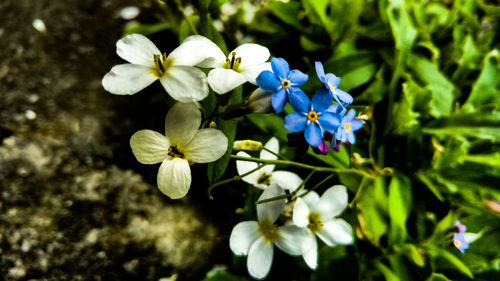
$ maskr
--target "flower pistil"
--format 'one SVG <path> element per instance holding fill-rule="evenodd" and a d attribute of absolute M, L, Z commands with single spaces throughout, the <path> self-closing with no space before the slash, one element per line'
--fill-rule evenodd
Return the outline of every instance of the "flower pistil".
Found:
<path fill-rule="evenodd" d="M 241 63 L 242 59 L 241 57 L 236 57 L 236 52 L 232 52 L 230 56 L 231 56 L 231 59 L 229 59 L 229 55 L 226 59 L 224 66 L 224 68 L 229 69 L 231 69 L 237 72 L 239 72 L 239 67 Z"/>
<path fill-rule="evenodd" d="M 154 67 L 152 73 L 155 77 L 160 78 L 164 76 L 168 71 L 169 69 L 173 64 L 173 59 L 167 59 L 167 55 L 168 54 L 164 53 L 162 55 L 158 55 L 158 54 L 153 55 Z"/>
<path fill-rule="evenodd" d="M 277 225 L 276 225 L 267 218 L 266 218 L 261 221 L 259 221 L 258 228 L 258 232 L 260 232 L 263 236 L 266 243 L 271 243 L 280 237 L 279 229 Z"/>
<path fill-rule="evenodd" d="M 319 214 L 315 212 L 312 212 L 308 214 L 308 226 L 307 226 L 312 233 L 316 233 L 317 232 L 323 228 L 323 223 L 322 223 L 320 214 Z"/>

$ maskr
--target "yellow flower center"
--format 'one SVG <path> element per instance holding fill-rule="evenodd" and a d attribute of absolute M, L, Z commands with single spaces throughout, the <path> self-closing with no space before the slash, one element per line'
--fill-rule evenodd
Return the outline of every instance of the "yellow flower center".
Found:
<path fill-rule="evenodd" d="M 460 246 L 460 242 L 458 240 L 454 240 L 454 243 L 457 247 Z"/>
<path fill-rule="evenodd" d="M 350 130 L 350 123 L 346 123 L 345 125 L 345 129 L 346 131 Z"/>
<path fill-rule="evenodd" d="M 277 225 L 273 224 L 270 220 L 266 218 L 258 223 L 258 232 L 260 232 L 263 236 L 266 243 L 270 243 L 274 241 L 278 238 L 280 237 L 279 229 Z"/>
<path fill-rule="evenodd" d="M 335 88 L 331 85 L 330 84 L 328 85 L 331 91 L 334 92 L 335 90 Z"/>
<path fill-rule="evenodd" d="M 236 53 L 234 52 L 232 52 L 226 59 L 226 61 L 224 65 L 224 68 L 229 69 L 231 69 L 237 72 L 239 72 L 239 67 L 241 63 L 242 60 L 241 57 L 236 57 Z"/>
<path fill-rule="evenodd" d="M 313 213 L 309 213 L 307 218 L 308 218 L 309 223 L 308 226 L 307 226 L 312 233 L 316 233 L 317 232 L 323 228 L 323 224 L 321 221 L 321 219 L 320 214 L 312 212 Z"/>
<path fill-rule="evenodd" d="M 154 67 L 152 71 L 152 75 L 153 75 L 158 78 L 164 77 L 163 76 L 167 73 L 168 73 L 169 68 L 173 65 L 173 59 L 167 59 L 167 57 L 166 53 L 161 54 L 163 55 L 153 55 Z"/>
<path fill-rule="evenodd" d="M 287 78 L 284 79 L 280 81 L 282 82 L 280 84 L 283 89 L 289 89 L 291 86 L 290 80 Z"/>
<path fill-rule="evenodd" d="M 170 146 L 168 149 L 168 155 L 174 158 L 184 158 L 184 154 L 181 152 L 180 151 L 178 147 L 174 145 L 175 146 Z"/>
<path fill-rule="evenodd" d="M 259 177 L 257 181 L 258 185 L 259 184 L 269 185 L 271 180 L 272 175 L 271 174 L 263 173 L 259 176 Z"/>
<path fill-rule="evenodd" d="M 311 122 L 315 122 L 318 118 L 318 113 L 312 110 L 308 112 L 307 116 L 307 120 Z"/>

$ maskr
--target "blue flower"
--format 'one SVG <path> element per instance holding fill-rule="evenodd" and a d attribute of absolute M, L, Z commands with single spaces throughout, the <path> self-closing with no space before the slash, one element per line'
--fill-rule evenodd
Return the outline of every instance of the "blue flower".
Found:
<path fill-rule="evenodd" d="M 304 135 L 307 142 L 314 147 L 318 147 L 321 143 L 322 138 L 325 131 L 335 131 L 339 127 L 340 121 L 340 115 L 326 111 L 331 104 L 332 98 L 329 92 L 325 89 L 320 89 L 314 96 L 310 102 L 309 98 L 301 91 L 297 91 L 294 95 L 290 95 L 290 104 L 296 112 L 287 115 L 284 120 L 284 127 L 292 132 L 297 132 L 304 131 Z"/>
<path fill-rule="evenodd" d="M 353 99 L 351 95 L 337 88 L 341 80 L 340 78 L 335 75 L 331 73 L 325 74 L 323 66 L 321 62 L 317 61 L 316 60 L 315 65 L 316 72 L 320 80 L 326 87 L 330 92 L 333 98 L 338 103 L 344 108 L 353 102 Z"/>
<path fill-rule="evenodd" d="M 363 121 L 355 118 L 356 112 L 354 109 L 349 110 L 345 115 L 346 110 L 341 107 L 337 104 L 333 104 L 327 109 L 327 113 L 328 112 L 336 113 L 342 116 L 342 121 L 336 132 L 332 132 L 334 136 L 333 137 L 331 143 L 332 148 L 337 145 L 337 140 L 343 143 L 348 142 L 354 144 L 356 139 L 355 138 L 354 132 L 360 129 L 363 125 Z"/>
<path fill-rule="evenodd" d="M 266 91 L 272 92 L 273 93 L 271 101 L 274 109 L 276 113 L 280 113 L 287 101 L 287 96 L 293 95 L 297 93 L 301 93 L 305 95 L 302 90 L 298 87 L 306 82 L 309 76 L 298 70 L 290 70 L 287 61 L 282 58 L 272 58 L 271 61 L 272 72 L 267 70 L 260 73 L 256 80 L 259 87 Z"/>
<path fill-rule="evenodd" d="M 454 246 L 458 249 L 463 253 L 465 253 L 465 250 L 469 248 L 469 243 L 467 242 L 463 232 L 458 232 L 460 233 L 455 233 L 453 236 L 453 240 Z"/>

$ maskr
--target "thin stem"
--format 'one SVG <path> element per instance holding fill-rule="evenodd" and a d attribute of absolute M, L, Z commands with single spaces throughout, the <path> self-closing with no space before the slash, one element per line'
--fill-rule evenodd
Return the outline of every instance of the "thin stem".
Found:
<path fill-rule="evenodd" d="M 212 195 L 211 196 L 211 191 L 216 187 L 233 181 L 237 181 L 242 179 L 242 178 L 251 174 L 255 172 L 265 166 L 270 164 L 263 164 L 241 175 L 235 176 L 231 178 L 220 181 L 213 184 L 208 188 L 208 191 L 209 199 L 212 200 L 214 199 Z"/>
<path fill-rule="evenodd" d="M 316 171 L 311 171 L 310 173 L 302 183 L 293 191 L 291 193 L 273 197 L 261 200 L 256 202 L 255 204 L 260 204 L 269 202 L 273 201 L 287 198 L 295 196 L 299 191 L 301 189 L 305 186 L 305 184 L 312 176 L 315 172 Z"/>
<path fill-rule="evenodd" d="M 199 35 L 199 33 L 196 28 L 193 24 L 189 18 L 185 13 L 182 5 L 181 0 L 175 0 L 175 2 L 177 6 L 178 10 L 182 15 L 189 27 L 192 33 L 196 35 Z"/>
<path fill-rule="evenodd" d="M 335 175 L 333 174 L 331 174 L 328 176 L 320 182 L 314 186 L 314 187 L 299 195 L 296 197 L 302 197 L 306 195 L 317 188 L 322 185 L 327 181 Z"/>
<path fill-rule="evenodd" d="M 247 157 L 235 155 L 231 155 L 230 157 L 238 160 L 255 162 L 260 163 L 288 165 L 316 171 L 339 173 L 352 173 L 372 178 L 375 176 L 361 170 L 352 169 L 346 168 L 339 168 L 323 167 L 310 165 L 292 161 L 288 160 L 270 160 L 251 157 Z"/>
<path fill-rule="evenodd" d="M 285 157 L 279 154 L 274 152 L 275 151 L 272 151 L 269 149 L 263 146 L 262 149 L 263 150 L 264 150 L 278 157 L 279 158 L 281 158 L 285 160 L 290 160 Z"/>

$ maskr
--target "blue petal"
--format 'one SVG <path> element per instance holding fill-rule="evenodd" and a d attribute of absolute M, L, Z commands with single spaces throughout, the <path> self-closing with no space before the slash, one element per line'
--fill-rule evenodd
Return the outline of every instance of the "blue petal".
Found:
<path fill-rule="evenodd" d="M 278 91 L 272 94 L 271 102 L 274 109 L 277 114 L 281 112 L 286 103 L 287 93 L 286 95 L 286 90 L 282 89 L 279 89 Z"/>
<path fill-rule="evenodd" d="M 292 132 L 298 132 L 303 131 L 306 125 L 307 120 L 306 116 L 303 115 L 299 113 L 292 113 L 285 116 L 284 121 L 284 127 L 288 130 Z"/>
<path fill-rule="evenodd" d="M 326 74 L 326 80 L 330 86 L 331 86 L 336 89 L 340 83 L 340 78 L 335 75 L 331 73 L 327 73 L 329 74 Z"/>
<path fill-rule="evenodd" d="M 350 128 L 352 131 L 356 131 L 360 129 L 361 127 L 362 129 L 363 124 L 364 124 L 362 120 L 358 119 L 355 119 L 350 122 Z"/>
<path fill-rule="evenodd" d="M 334 91 L 334 95 L 338 96 L 339 99 L 344 102 L 348 104 L 351 104 L 353 101 L 353 99 L 351 95 L 344 91 L 339 89 L 337 89 Z"/>
<path fill-rule="evenodd" d="M 323 112 L 320 116 L 319 114 L 318 120 L 323 128 L 327 131 L 332 132 L 336 131 L 338 128 L 340 124 L 340 116 L 334 113 L 328 112 Z"/>
<path fill-rule="evenodd" d="M 344 117 L 343 120 L 343 122 L 348 123 L 346 122 L 351 122 L 354 118 L 356 114 L 356 111 L 354 109 L 350 109 Z"/>
<path fill-rule="evenodd" d="M 325 73 L 324 70 L 322 63 L 318 61 L 315 62 L 315 67 L 318 78 L 323 82 L 324 82 Z"/>
<path fill-rule="evenodd" d="M 341 118 L 345 115 L 346 111 L 346 109 L 341 106 L 338 105 L 340 104 L 333 104 L 331 105 L 330 105 L 326 111 L 326 112 L 330 112 L 338 114 Z"/>
<path fill-rule="evenodd" d="M 262 72 L 261 72 L 257 78 L 256 81 L 258 86 L 264 90 L 266 91 L 273 92 L 280 87 L 280 82 L 274 73 L 270 71 L 266 70 Z"/>
<path fill-rule="evenodd" d="M 348 141 L 352 144 L 354 144 L 356 139 L 355 138 L 354 132 L 350 130 L 348 131 L 346 131 L 346 133 L 347 141 Z"/>
<path fill-rule="evenodd" d="M 331 94 L 328 90 L 323 88 L 323 89 L 318 90 L 312 99 L 312 106 L 315 112 L 323 112 L 327 110 L 328 108 L 332 103 L 332 98 Z"/>
<path fill-rule="evenodd" d="M 308 75 L 305 74 L 298 70 L 293 70 L 289 73 L 288 77 L 292 85 L 299 86 L 305 83 L 308 79 Z"/>
<path fill-rule="evenodd" d="M 304 134 L 305 134 L 305 138 L 306 140 L 311 146 L 316 147 L 320 145 L 322 137 L 322 131 L 320 127 L 314 122 L 311 122 L 306 126 Z"/>
<path fill-rule="evenodd" d="M 289 101 L 292 107 L 296 112 L 305 113 L 309 112 L 310 111 L 311 103 L 308 97 L 307 96 L 300 88 L 296 87 L 291 87 L 289 90 Z"/>
<path fill-rule="evenodd" d="M 337 140 L 340 140 L 340 142 L 345 143 L 347 139 L 346 132 L 343 128 L 344 127 L 339 127 L 339 130 L 337 132 Z"/>
<path fill-rule="evenodd" d="M 283 79 L 287 77 L 289 72 L 290 72 L 290 69 L 288 64 L 287 61 L 282 58 L 277 58 L 273 57 L 271 60 L 271 66 L 273 71 L 279 79 Z"/>
<path fill-rule="evenodd" d="M 335 148 L 337 145 L 336 135 L 334 133 L 330 142 L 330 148 L 335 149 Z"/>

